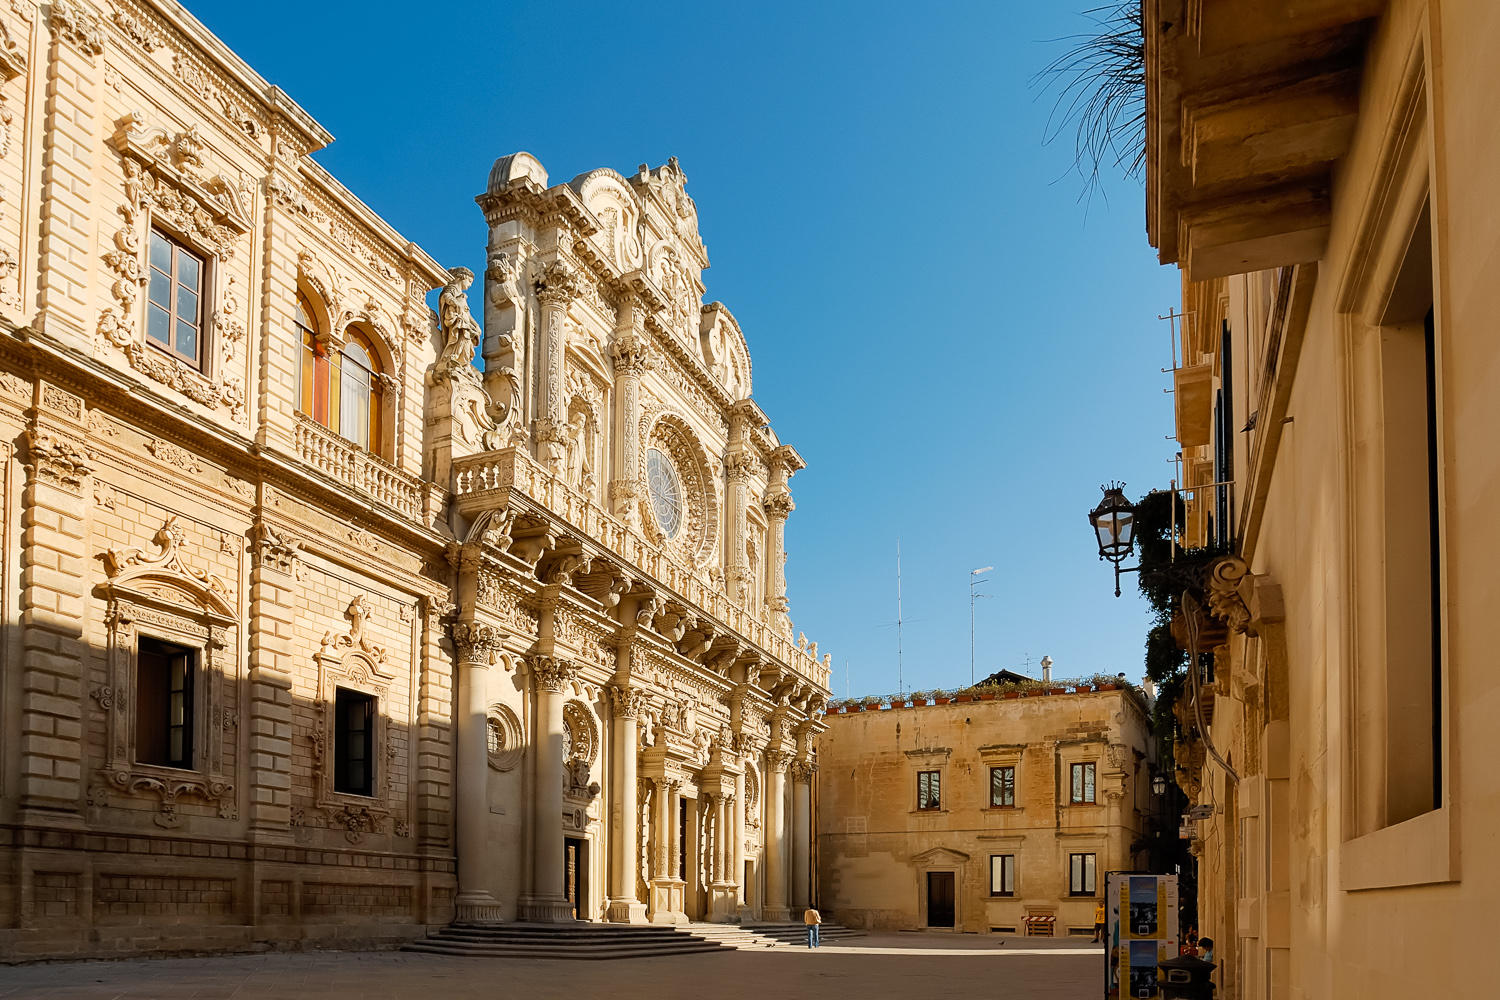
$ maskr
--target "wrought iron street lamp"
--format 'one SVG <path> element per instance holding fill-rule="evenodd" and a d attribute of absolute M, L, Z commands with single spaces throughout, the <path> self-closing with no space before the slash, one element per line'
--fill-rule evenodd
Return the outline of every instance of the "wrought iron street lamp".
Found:
<path fill-rule="evenodd" d="M 1164 772 L 1158 771 L 1153 774 L 1151 785 L 1153 794 L 1160 796 L 1164 795 L 1167 789 L 1167 779 Z"/>
<path fill-rule="evenodd" d="M 1131 555 L 1135 541 L 1136 519 L 1136 508 L 1123 493 L 1124 483 L 1113 483 L 1101 487 L 1104 494 L 1103 499 L 1089 514 L 1089 520 L 1094 529 L 1099 549 L 1100 559 L 1110 561 L 1115 567 L 1115 596 L 1120 597 L 1119 576 L 1121 572 L 1131 572 L 1139 567 L 1121 569 L 1121 563 Z"/>

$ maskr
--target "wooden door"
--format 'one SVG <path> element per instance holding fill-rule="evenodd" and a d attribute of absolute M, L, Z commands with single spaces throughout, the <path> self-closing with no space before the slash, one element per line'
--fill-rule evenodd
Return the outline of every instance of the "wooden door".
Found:
<path fill-rule="evenodd" d="M 955 926 L 955 881 L 953 872 L 927 872 L 927 925 L 931 927 L 951 928 Z"/>

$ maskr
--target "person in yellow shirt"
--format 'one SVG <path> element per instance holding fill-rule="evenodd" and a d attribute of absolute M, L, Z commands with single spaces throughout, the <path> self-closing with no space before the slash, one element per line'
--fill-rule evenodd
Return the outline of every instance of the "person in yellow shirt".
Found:
<path fill-rule="evenodd" d="M 819 928 L 822 921 L 821 915 L 815 908 L 809 907 L 804 914 L 804 922 L 807 928 L 809 949 L 820 947 Z"/>
<path fill-rule="evenodd" d="M 1105 939 L 1106 925 L 1106 909 L 1104 901 L 1101 899 L 1096 904 L 1094 920 L 1094 935 L 1092 940 L 1095 942 L 1103 942 Z"/>

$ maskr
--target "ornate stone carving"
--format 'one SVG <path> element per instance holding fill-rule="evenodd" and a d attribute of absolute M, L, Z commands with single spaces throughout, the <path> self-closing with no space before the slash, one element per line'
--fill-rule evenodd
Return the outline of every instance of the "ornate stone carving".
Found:
<path fill-rule="evenodd" d="M 90 58 L 103 54 L 105 33 L 103 25 L 96 12 L 80 0 L 52 0 L 49 18 L 49 25 L 58 38 L 74 46 Z"/>
<path fill-rule="evenodd" d="M 365 625 L 370 613 L 365 603 L 365 594 L 354 596 L 343 615 L 350 622 L 348 631 L 338 635 L 331 631 L 324 634 L 321 645 L 323 655 L 339 656 L 348 651 L 357 650 L 365 654 L 377 665 L 383 665 L 386 657 L 386 648 L 376 644 L 365 632 Z"/>
<path fill-rule="evenodd" d="M 153 52 L 164 44 L 161 35 L 148 23 L 115 6 L 111 11 L 110 18 L 128 38 L 148 53 Z"/>
<path fill-rule="evenodd" d="M 48 483 L 82 496 L 83 482 L 93 471 L 94 455 L 81 444 L 67 439 L 50 430 L 31 427 L 26 433 L 29 459 L 25 466 L 29 478 L 35 481 Z"/>
<path fill-rule="evenodd" d="M 597 759 L 600 747 L 600 731 L 592 712 L 580 701 L 570 700 L 563 706 L 564 745 L 566 758 L 581 760 L 591 766 Z"/>
<path fill-rule="evenodd" d="M 152 438 L 146 445 L 146 450 L 159 460 L 192 474 L 202 473 L 203 468 L 194 454 L 173 443 L 160 439 Z"/>
<path fill-rule="evenodd" d="M 573 661 L 542 654 L 535 654 L 529 658 L 528 665 L 536 682 L 541 688 L 553 693 L 560 693 L 577 677 L 578 667 Z"/>
<path fill-rule="evenodd" d="M 176 515 L 170 515 L 154 534 L 152 540 L 158 551 L 148 556 L 140 546 L 108 550 L 102 556 L 108 577 L 115 578 L 132 569 L 146 569 L 175 574 L 194 581 L 229 605 L 231 600 L 229 589 L 222 579 L 208 571 L 194 569 L 183 560 L 182 551 L 185 535 Z"/>
<path fill-rule="evenodd" d="M 794 781 L 805 783 L 812 781 L 817 768 L 816 764 L 809 760 L 794 760 L 787 766 Z"/>
<path fill-rule="evenodd" d="M 488 760 L 491 768 L 503 772 L 513 770 L 521 761 L 524 755 L 524 737 L 522 728 L 516 714 L 507 705 L 496 703 L 489 706 L 486 723 Z"/>
<path fill-rule="evenodd" d="M 300 558 L 302 542 L 286 533 L 279 533 L 264 521 L 257 521 L 252 527 L 249 534 L 253 561 L 257 567 L 272 569 L 294 576 L 300 576 Z"/>
<path fill-rule="evenodd" d="M 1241 582 L 1249 575 L 1247 563 L 1237 556 L 1230 555 L 1219 558 L 1211 564 L 1207 577 L 1206 597 L 1210 612 L 1234 632 L 1245 632 L 1250 621 L 1250 611 L 1240 591 Z"/>
<path fill-rule="evenodd" d="M 788 518 L 791 512 L 796 508 L 790 493 L 773 493 L 765 498 L 764 508 L 768 518 L 784 520 Z"/>
<path fill-rule="evenodd" d="M 494 626 L 470 621 L 459 621 L 451 625 L 451 634 L 458 652 L 460 663 L 487 665 L 493 662 L 494 657 L 502 650 L 503 635 L 500 629 Z"/>
<path fill-rule="evenodd" d="M 649 698 L 647 692 L 641 688 L 626 685 L 612 684 L 607 688 L 613 712 L 614 718 L 639 718 L 647 709 Z"/>
<path fill-rule="evenodd" d="M 536 293 L 539 300 L 545 303 L 566 305 L 579 295 L 579 279 L 575 271 L 562 261 L 558 260 L 547 265 L 538 278 L 536 285 Z"/>

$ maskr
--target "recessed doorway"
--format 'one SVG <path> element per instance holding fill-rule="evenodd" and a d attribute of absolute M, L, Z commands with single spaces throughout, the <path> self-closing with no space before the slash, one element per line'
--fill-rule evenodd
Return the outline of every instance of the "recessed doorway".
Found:
<path fill-rule="evenodd" d="M 950 871 L 927 872 L 927 926 L 937 928 L 953 928 L 955 924 L 955 884 L 954 873 Z"/>
<path fill-rule="evenodd" d="M 587 840 L 583 838 L 565 837 L 565 894 L 569 902 L 575 920 L 589 920 L 587 876 L 588 860 Z"/>

